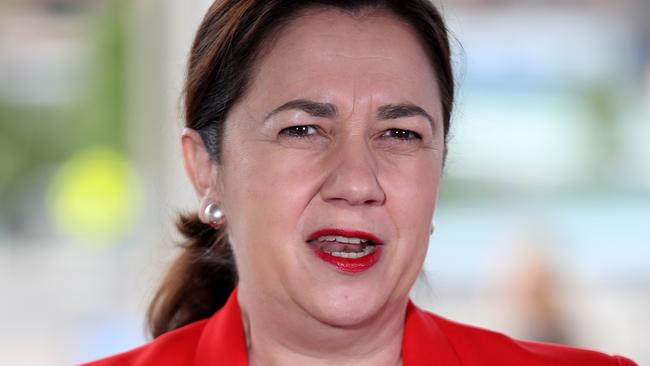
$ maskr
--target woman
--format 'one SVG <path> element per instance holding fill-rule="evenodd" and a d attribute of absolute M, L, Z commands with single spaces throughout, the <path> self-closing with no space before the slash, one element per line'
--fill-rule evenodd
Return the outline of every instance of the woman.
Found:
<path fill-rule="evenodd" d="M 200 200 L 199 215 L 180 218 L 178 226 L 188 240 L 149 309 L 149 325 L 156 340 L 140 348 L 90 365 L 607 365 L 633 365 L 632 361 L 591 351 L 513 340 L 498 333 L 458 324 L 418 309 L 407 298 L 425 257 L 445 154 L 454 90 L 447 33 L 438 11 L 426 0 L 394 1 L 338 1 L 226 0 L 215 3 L 208 12 L 196 36 L 189 63 L 185 92 L 186 126 L 181 139 L 186 171 Z"/>

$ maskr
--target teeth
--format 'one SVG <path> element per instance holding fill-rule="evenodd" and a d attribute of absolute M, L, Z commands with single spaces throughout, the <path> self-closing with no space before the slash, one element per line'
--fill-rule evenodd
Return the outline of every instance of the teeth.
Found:
<path fill-rule="evenodd" d="M 360 252 L 330 252 L 329 254 L 336 257 L 349 258 L 355 259 L 363 257 L 369 254 L 375 250 L 375 246 L 374 245 L 370 245 L 363 248 L 364 249 Z"/>
<path fill-rule="evenodd" d="M 369 240 L 354 237 L 334 236 L 322 236 L 317 238 L 317 240 L 322 241 L 329 241 L 331 242 L 336 241 L 341 243 L 358 244 L 365 243 Z"/>

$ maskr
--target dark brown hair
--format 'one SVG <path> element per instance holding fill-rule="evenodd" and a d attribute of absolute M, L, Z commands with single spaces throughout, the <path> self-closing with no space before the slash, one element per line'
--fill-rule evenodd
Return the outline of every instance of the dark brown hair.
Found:
<path fill-rule="evenodd" d="M 198 131 L 213 161 L 219 162 L 222 136 L 227 115 L 233 105 L 243 94 L 251 77 L 252 66 L 272 34 L 277 34 L 283 26 L 306 10 L 313 8 L 334 8 L 355 15 L 366 9 L 381 9 L 389 12 L 411 25 L 418 35 L 430 58 L 438 80 L 443 111 L 445 144 L 448 133 L 454 95 L 454 86 L 447 29 L 441 16 L 432 3 L 427 0 L 224 0 L 216 2 L 210 7 L 197 32 L 189 59 L 184 95 L 186 126 Z M 217 230 L 201 222 L 197 214 L 180 215 L 176 225 L 186 241 L 180 245 L 182 252 L 170 268 L 148 309 L 148 326 L 153 338 L 192 322 L 210 316 L 224 304 L 237 282 L 237 272 L 224 226 Z"/>

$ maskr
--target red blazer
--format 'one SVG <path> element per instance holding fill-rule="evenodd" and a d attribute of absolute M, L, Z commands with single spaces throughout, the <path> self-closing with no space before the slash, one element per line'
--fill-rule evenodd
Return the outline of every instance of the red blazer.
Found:
<path fill-rule="evenodd" d="M 499 333 L 457 323 L 422 310 L 409 302 L 406 314 L 402 351 L 403 366 L 456 365 L 472 366 L 477 365 L 523 365 L 540 366 L 544 365 L 619 366 L 637 365 L 632 361 L 621 356 L 611 356 L 594 351 L 578 349 L 565 346 L 526 341 L 515 340 Z M 214 365 L 247 366 L 247 352 L 239 307 L 235 290 L 225 305 L 210 318 L 198 321 L 162 335 L 151 342 L 136 349 L 87 364 L 84 366 L 115 366 L 119 365 L 148 366 Z"/>

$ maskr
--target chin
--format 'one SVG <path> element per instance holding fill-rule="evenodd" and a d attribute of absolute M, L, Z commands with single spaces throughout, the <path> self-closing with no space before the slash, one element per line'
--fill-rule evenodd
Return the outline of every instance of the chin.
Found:
<path fill-rule="evenodd" d="M 351 284 L 346 282 L 345 284 L 331 285 L 315 289 L 309 292 L 309 297 L 304 299 L 303 307 L 311 316 L 319 321 L 332 326 L 345 328 L 358 326 L 372 319 L 380 313 L 382 309 L 386 304 L 390 295 L 384 286 L 374 286 L 361 283 Z"/>

